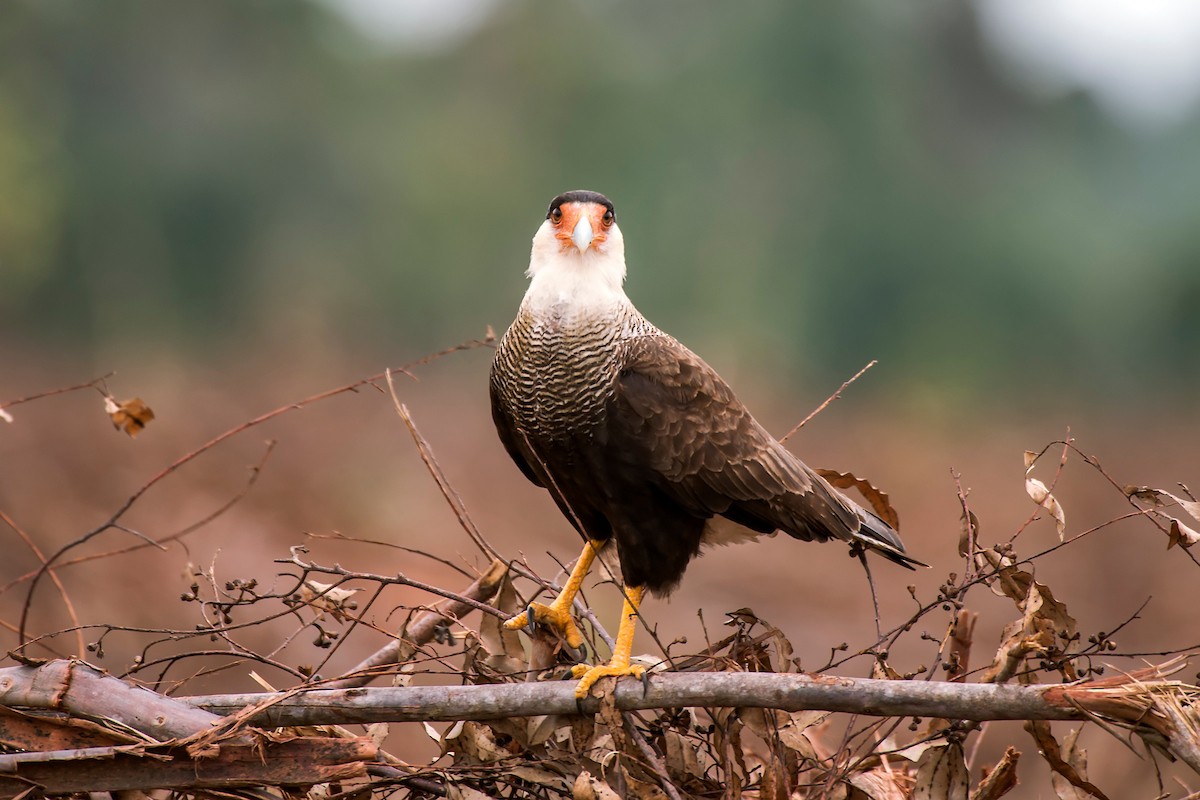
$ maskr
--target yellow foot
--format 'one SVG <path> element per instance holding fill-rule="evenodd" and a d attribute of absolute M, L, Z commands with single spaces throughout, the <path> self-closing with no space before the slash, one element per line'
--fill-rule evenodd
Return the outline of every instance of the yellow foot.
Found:
<path fill-rule="evenodd" d="M 646 669 L 644 666 L 613 662 L 608 664 L 591 667 L 584 665 L 577 665 L 572 668 L 571 676 L 580 679 L 575 689 L 575 695 L 578 701 L 587 698 L 592 687 L 596 682 L 605 677 L 619 677 L 629 675 L 645 680 Z"/>
<path fill-rule="evenodd" d="M 531 602 L 527 610 L 503 623 L 504 628 L 510 630 L 519 630 L 531 627 L 530 614 L 534 623 L 544 625 L 555 631 L 572 649 L 579 650 L 584 643 L 584 639 L 569 610 L 569 604 L 560 604 L 556 602 L 549 605 Z"/>

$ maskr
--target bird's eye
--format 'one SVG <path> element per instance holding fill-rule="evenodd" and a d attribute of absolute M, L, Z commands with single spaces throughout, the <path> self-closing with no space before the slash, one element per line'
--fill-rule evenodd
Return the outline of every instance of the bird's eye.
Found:
<path fill-rule="evenodd" d="M 602 223 L 606 228 L 611 226 L 614 222 L 615 219 L 614 214 L 610 209 L 602 216 Z"/>
<path fill-rule="evenodd" d="M 552 223 L 557 225 L 561 220 L 563 215 L 560 207 L 555 207 L 550 213 L 548 217 Z"/>

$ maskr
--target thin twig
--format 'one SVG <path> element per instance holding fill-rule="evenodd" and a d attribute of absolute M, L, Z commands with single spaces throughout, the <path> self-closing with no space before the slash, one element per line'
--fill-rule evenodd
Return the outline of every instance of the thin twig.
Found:
<path fill-rule="evenodd" d="M 807 416 L 778 440 L 784 442 L 803 427 L 835 400 L 840 398 L 842 392 L 846 389 L 867 371 L 878 363 L 877 360 L 873 359 L 843 384 L 831 395 Z"/>

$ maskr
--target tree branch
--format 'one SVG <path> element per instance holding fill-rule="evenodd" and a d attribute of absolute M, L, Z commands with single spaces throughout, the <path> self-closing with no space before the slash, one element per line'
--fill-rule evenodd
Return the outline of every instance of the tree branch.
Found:
<path fill-rule="evenodd" d="M 1062 686 L 1030 686 L 879 680 L 772 673 L 655 673 L 645 694 L 640 682 L 624 681 L 615 689 L 616 708 L 626 711 L 686 707 L 748 707 L 845 712 L 874 716 L 913 716 L 973 720 L 1088 719 L 1087 713 L 1066 703 Z M 555 714 L 595 713 L 599 702 L 591 697 L 577 706 L 572 682 L 551 681 L 530 683 L 465 686 L 434 686 L 312 691 L 281 700 L 250 718 L 251 723 L 267 727 L 345 723 L 475 720 Z M 271 699 L 267 693 L 184 697 L 178 699 L 220 715 Z"/>

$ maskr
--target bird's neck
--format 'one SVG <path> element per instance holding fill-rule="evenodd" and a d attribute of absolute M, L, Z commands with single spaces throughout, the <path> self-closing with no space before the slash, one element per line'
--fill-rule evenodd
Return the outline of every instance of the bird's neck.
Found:
<path fill-rule="evenodd" d="M 530 274 L 531 279 L 521 307 L 536 319 L 553 319 L 565 321 L 576 318 L 614 317 L 633 307 L 621 285 L 624 275 L 624 264 L 606 263 L 612 259 L 567 257 L 552 264 L 531 265 Z"/>

